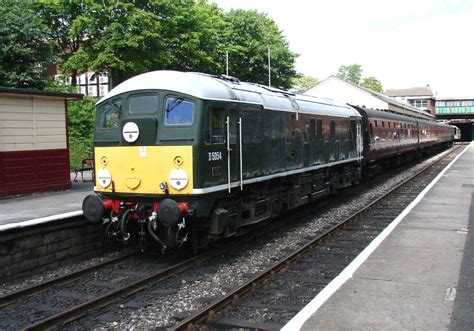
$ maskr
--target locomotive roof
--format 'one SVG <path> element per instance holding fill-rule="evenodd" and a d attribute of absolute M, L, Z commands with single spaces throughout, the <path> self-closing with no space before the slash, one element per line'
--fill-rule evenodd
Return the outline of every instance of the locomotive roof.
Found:
<path fill-rule="evenodd" d="M 241 82 L 237 79 L 227 76 L 214 76 L 202 73 L 170 71 L 153 71 L 130 78 L 113 89 L 97 103 L 100 103 L 122 93 L 143 90 L 164 90 L 176 92 L 207 100 L 216 100 L 260 104 L 266 109 L 307 113 L 328 114 L 345 117 L 361 117 L 357 111 L 345 104 L 335 102 L 331 100 L 294 94 L 290 92 L 252 83 Z"/>

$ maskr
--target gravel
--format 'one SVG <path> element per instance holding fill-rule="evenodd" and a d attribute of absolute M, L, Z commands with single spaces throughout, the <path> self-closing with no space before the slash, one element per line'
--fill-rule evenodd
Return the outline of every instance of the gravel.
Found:
<path fill-rule="evenodd" d="M 300 215 L 295 222 L 293 215 L 286 216 L 292 221 L 284 228 L 267 234 L 238 251 L 213 258 L 169 280 L 158 284 L 127 299 L 139 304 L 130 305 L 121 302 L 94 313 L 68 325 L 70 329 L 92 328 L 99 330 L 117 329 L 126 330 L 137 330 L 171 326 L 194 311 L 222 296 L 245 282 L 254 275 L 260 272 L 316 236 L 326 229 L 340 220 L 349 216 L 366 204 L 372 201 L 420 169 L 434 158 L 441 157 L 446 152 L 419 163 L 381 183 L 367 189 L 350 197 L 339 198 L 336 203 L 331 203 L 331 208 L 308 206 L 301 212 L 294 213 Z M 58 269 L 20 280 L 2 284 L 1 294 L 50 279 L 96 263 L 100 260 L 108 258 L 119 253 L 111 253 L 106 256 L 64 266 Z M 274 320 L 275 313 L 268 309 L 255 309 L 253 315 L 262 321 L 282 320 L 281 316 Z M 276 289 L 278 281 L 274 282 Z M 305 290 L 300 288 L 294 290 Z"/>

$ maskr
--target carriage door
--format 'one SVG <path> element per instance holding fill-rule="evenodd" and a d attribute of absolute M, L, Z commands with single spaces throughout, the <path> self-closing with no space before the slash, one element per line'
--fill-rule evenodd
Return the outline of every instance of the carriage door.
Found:
<path fill-rule="evenodd" d="M 229 106 L 226 110 L 226 131 L 227 137 L 226 141 L 227 149 L 227 178 L 228 190 L 230 194 L 230 192 L 232 183 L 239 183 L 240 188 L 242 188 L 242 169 L 241 140 L 241 126 L 242 124 L 241 119 L 237 110 L 235 106 Z"/>

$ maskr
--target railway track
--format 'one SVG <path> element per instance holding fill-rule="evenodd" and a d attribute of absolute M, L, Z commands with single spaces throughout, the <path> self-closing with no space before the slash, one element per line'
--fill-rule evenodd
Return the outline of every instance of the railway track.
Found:
<path fill-rule="evenodd" d="M 173 330 L 211 328 L 209 329 L 236 328 L 265 329 L 279 329 L 313 298 L 335 277 L 382 231 L 386 228 L 442 169 L 448 164 L 461 146 L 457 146 L 446 156 L 428 165 L 373 202 L 323 233 L 301 248 L 293 252 L 237 288 L 187 317 L 173 327 Z"/>
<path fill-rule="evenodd" d="M 151 262 L 136 255 L 129 255 L 120 257 L 81 271 L 13 293 L 0 297 L 0 320 L 8 321 L 8 325 L 0 325 L 0 327 L 19 328 L 30 330 L 49 328 L 73 321 L 85 315 L 94 309 L 106 306 L 124 297 L 129 296 L 142 290 L 152 284 L 157 284 L 214 256 L 218 255 L 225 250 L 230 251 L 234 250 L 257 237 L 271 231 L 268 225 L 262 225 L 260 229 L 244 240 L 237 240 L 227 247 L 214 249 L 197 256 L 188 259 L 158 263 L 157 260 L 164 260 L 161 256 Z M 314 281 L 320 287 L 327 283 L 332 274 L 337 274 L 338 265 L 331 265 L 333 257 L 326 253 L 316 258 L 324 275 Z M 304 263 L 294 270 L 293 278 L 310 270 L 314 274 L 314 263 L 307 266 Z M 281 262 L 270 274 L 276 275 L 279 270 L 287 270 L 290 262 Z M 238 302 L 243 293 L 251 293 L 242 286 L 242 294 L 238 291 L 231 295 L 234 302 Z M 218 326 L 234 325 L 223 317 L 218 322 L 214 321 L 210 326 Z M 262 292 L 269 298 L 271 293 L 281 298 L 282 293 L 277 288 Z M 351 239 L 337 239 L 332 245 L 332 250 L 337 250 L 340 243 Z M 187 321 L 190 317 L 184 320 L 177 328 L 187 325 L 193 325 L 197 321 L 191 320 Z M 210 312 L 203 313 L 207 321 L 210 315 L 214 316 L 217 308 L 211 308 Z M 299 291 L 302 298 L 315 295 L 306 291 Z M 378 232 L 368 226 L 365 231 L 375 236 Z M 271 308 L 271 303 L 254 303 L 253 308 L 266 305 Z M 270 226 L 277 229 L 285 222 L 276 222 Z M 262 274 L 261 278 L 251 284 L 263 283 L 266 276 Z M 352 242 L 361 241 L 359 247 L 363 247 L 363 240 L 355 237 Z M 223 307 L 229 304 L 217 303 L 217 307 Z M 305 253 L 297 252 L 296 257 Z M 327 264 L 320 264 L 325 260 Z M 280 306 L 273 305 L 273 309 Z M 242 325 L 236 322 L 235 325 Z"/>
<path fill-rule="evenodd" d="M 202 262 L 227 250 L 233 250 L 281 225 L 277 222 L 268 227 L 263 224 L 255 228 L 255 232 L 248 237 L 235 239 L 225 246 L 219 245 L 198 255 L 187 258 L 183 258 L 178 252 L 170 257 L 164 257 L 160 255 L 144 256 L 136 251 L 109 260 L 59 277 L 0 296 L 0 329 L 7 328 L 30 330 L 42 330 L 63 325 L 82 317 L 92 310 L 110 305 L 122 297 L 127 297 L 144 289 L 150 285 L 159 283 Z M 25 307 L 28 313 L 14 313 L 25 311 Z M 3 325 L 1 321 L 8 323 Z"/>
<path fill-rule="evenodd" d="M 130 253 L 73 273 L 14 292 L 0 297 L 0 320 L 9 324 L 0 325 L 0 328 L 5 328 L 31 330 L 40 330 L 63 324 L 76 319 L 82 316 L 92 309 L 108 305 L 121 296 L 130 295 L 146 287 L 149 283 L 161 281 L 186 268 L 207 258 L 207 254 L 203 254 L 189 258 L 179 262 L 169 261 L 162 263 L 147 260 L 147 258 L 135 253 Z"/>

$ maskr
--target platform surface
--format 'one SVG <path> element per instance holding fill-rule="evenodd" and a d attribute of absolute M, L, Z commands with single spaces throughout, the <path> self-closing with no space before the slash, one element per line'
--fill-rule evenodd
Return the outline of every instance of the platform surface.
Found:
<path fill-rule="evenodd" d="M 82 207 L 82 201 L 86 195 L 93 193 L 93 184 L 90 172 L 84 172 L 84 179 L 89 181 L 83 182 L 79 174 L 78 182 L 74 182 L 74 173 L 71 174 L 71 182 L 72 186 L 70 190 L 41 193 L 32 195 L 0 199 L 0 227 L 3 225 L 22 222 L 71 212 L 80 211 Z"/>
<path fill-rule="evenodd" d="M 301 329 L 306 330 L 439 330 L 447 329 L 460 330 L 474 330 L 474 154 L 474 145 L 472 142 L 461 157 L 455 162 L 388 236 L 343 285 L 326 300 L 322 299 L 319 309 L 315 311 L 309 306 L 318 307 L 317 298 L 305 308 L 306 314 L 299 314 L 286 325 L 285 330 Z M 305 317 L 310 310 L 314 313 L 309 318 Z"/>

